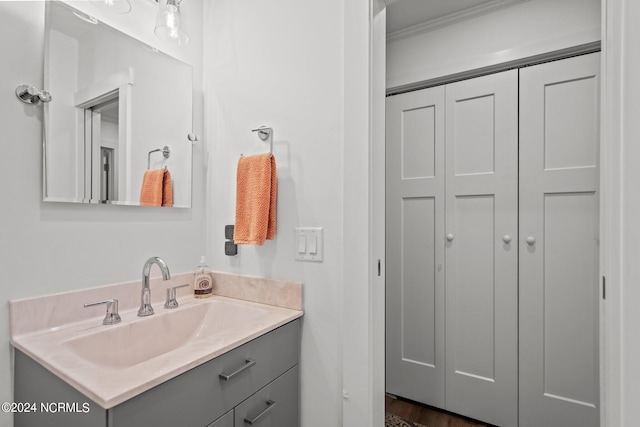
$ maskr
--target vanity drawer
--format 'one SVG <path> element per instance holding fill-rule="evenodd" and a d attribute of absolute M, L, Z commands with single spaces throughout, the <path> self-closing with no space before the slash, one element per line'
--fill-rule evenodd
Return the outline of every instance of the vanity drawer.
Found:
<path fill-rule="evenodd" d="M 206 426 L 218 418 L 298 363 L 299 349 L 300 321 L 296 320 L 205 363 L 170 380 L 109 410 L 109 427 L 137 427 L 147 425 L 173 425 Z M 229 376 L 228 380 L 222 379 L 221 375 Z"/>
<path fill-rule="evenodd" d="M 251 425 L 263 427 L 299 427 L 299 406 L 298 401 L 299 397 L 299 379 L 298 366 L 295 366 L 246 400 L 235 409 L 235 427 L 246 427 Z"/>
<path fill-rule="evenodd" d="M 234 412 L 235 411 L 231 410 L 211 424 L 206 427 L 234 427 Z"/>

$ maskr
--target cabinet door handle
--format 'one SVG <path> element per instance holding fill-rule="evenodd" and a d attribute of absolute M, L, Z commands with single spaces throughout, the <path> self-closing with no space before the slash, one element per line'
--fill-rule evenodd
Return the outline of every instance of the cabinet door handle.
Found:
<path fill-rule="evenodd" d="M 228 374 L 222 373 L 219 374 L 219 378 L 220 378 L 226 381 L 230 381 L 233 377 L 239 374 L 245 370 L 255 365 L 256 361 L 252 359 L 247 358 L 244 365 L 243 365 L 234 371 Z"/>
<path fill-rule="evenodd" d="M 276 402 L 272 400 L 269 400 L 266 402 L 267 406 L 265 409 L 252 419 L 246 418 L 244 418 L 244 423 L 247 424 L 252 425 L 256 423 L 273 408 L 276 404 Z"/>

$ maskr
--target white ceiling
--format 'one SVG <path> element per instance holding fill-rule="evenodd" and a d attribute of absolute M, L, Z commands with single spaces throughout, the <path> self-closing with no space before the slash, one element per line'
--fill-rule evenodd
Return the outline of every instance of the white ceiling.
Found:
<path fill-rule="evenodd" d="M 391 33 L 426 22 L 443 18 L 460 12 L 466 9 L 487 5 L 491 3 L 496 3 L 496 0 L 392 0 L 387 2 L 387 34 Z"/>

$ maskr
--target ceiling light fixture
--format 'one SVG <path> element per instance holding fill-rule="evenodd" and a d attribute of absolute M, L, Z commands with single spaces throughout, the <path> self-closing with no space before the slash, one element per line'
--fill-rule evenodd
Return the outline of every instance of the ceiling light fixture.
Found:
<path fill-rule="evenodd" d="M 128 13 L 131 9 L 131 4 L 129 0 L 89 0 L 93 5 L 99 8 L 104 9 L 110 12 L 118 14 L 124 14 Z"/>
<path fill-rule="evenodd" d="M 158 38 L 164 41 L 175 44 L 182 45 L 187 44 L 190 38 L 185 29 L 185 25 L 184 18 L 181 12 L 180 7 L 182 0 L 158 0 L 159 9 L 156 21 L 155 33 Z"/>

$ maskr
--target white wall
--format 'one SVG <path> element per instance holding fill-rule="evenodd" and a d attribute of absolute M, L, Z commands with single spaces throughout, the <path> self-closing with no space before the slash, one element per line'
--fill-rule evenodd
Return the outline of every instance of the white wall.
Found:
<path fill-rule="evenodd" d="M 600 40 L 600 0 L 529 0 L 523 3 L 469 20 L 409 37 L 390 40 L 387 45 L 387 87 L 390 88 L 496 64 Z"/>
<path fill-rule="evenodd" d="M 194 193 L 192 209 L 167 209 L 118 206 L 84 205 L 42 202 L 42 110 L 18 102 L 14 94 L 15 88 L 24 83 L 42 87 L 43 75 L 44 2 L 1 1 L 0 6 L 0 51 L 3 78 L 0 82 L 0 139 L 4 153 L 0 158 L 0 178 L 4 184 L 2 207 L 0 211 L 0 346 L 0 401 L 12 401 L 12 374 L 7 301 L 11 299 L 138 279 L 145 259 L 153 255 L 164 257 L 173 273 L 191 271 L 204 251 L 204 182 L 202 141 L 194 147 Z M 134 9 L 127 15 L 98 16 L 102 11 L 85 2 L 85 6 L 96 11 L 95 15 L 118 27 L 126 29 L 160 49 L 165 46 L 152 35 L 154 18 L 147 16 L 153 5 L 147 0 L 134 0 Z M 201 0 L 189 0 L 184 6 L 198 18 L 189 23 L 192 41 L 185 50 L 180 51 L 181 58 L 201 71 Z M 195 76 L 195 132 L 202 134 L 202 74 L 198 71 Z M 0 413 L 0 427 L 12 426 L 10 414 Z"/>
<path fill-rule="evenodd" d="M 218 0 L 205 3 L 205 113 L 208 121 L 205 135 L 211 143 L 208 159 L 208 257 L 212 268 L 223 271 L 303 281 L 304 311 L 301 350 L 301 400 L 302 426 L 342 426 L 342 293 L 347 284 L 342 282 L 343 262 L 343 174 L 344 116 L 343 3 L 339 0 L 320 2 L 301 2 L 297 0 L 247 1 Z M 276 239 L 261 246 L 240 246 L 238 257 L 224 256 L 224 224 L 234 224 L 236 164 L 241 153 L 248 155 L 268 151 L 268 145 L 260 141 L 250 130 L 263 124 L 273 126 L 275 134 L 274 149 L 278 171 L 278 202 Z M 324 261 L 319 263 L 294 261 L 294 230 L 296 226 L 324 227 Z M 352 164 L 349 169 L 358 172 L 359 164 Z"/>

